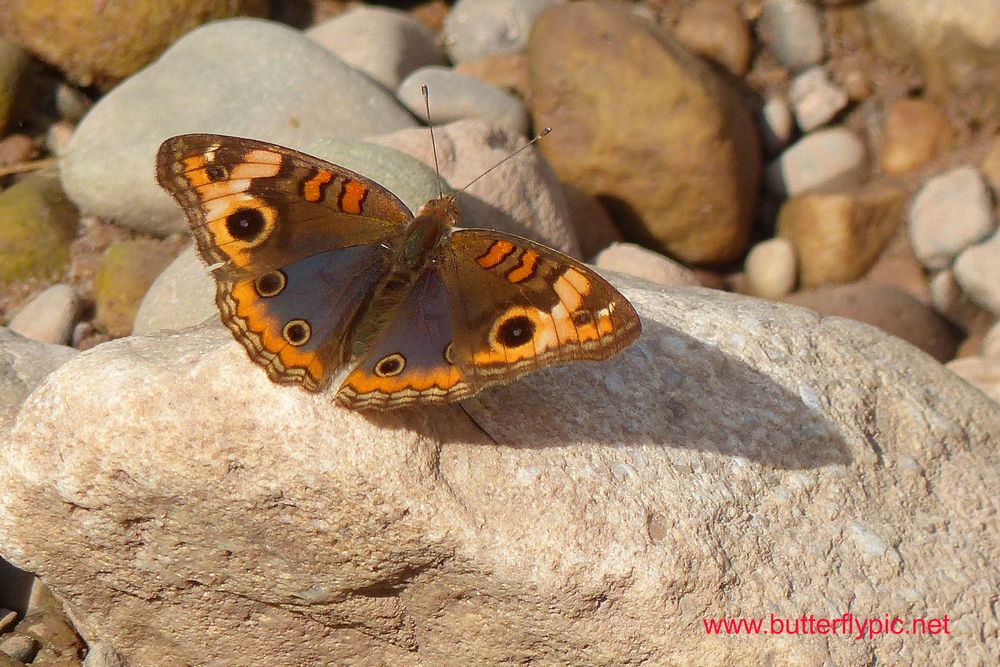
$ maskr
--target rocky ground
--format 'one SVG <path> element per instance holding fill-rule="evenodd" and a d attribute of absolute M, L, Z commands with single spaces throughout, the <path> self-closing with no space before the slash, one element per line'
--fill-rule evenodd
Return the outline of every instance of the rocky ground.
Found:
<path fill-rule="evenodd" d="M 916 660 L 973 662 L 998 651 L 997 624 L 984 619 L 997 555 L 995 425 L 1000 423 L 1000 95 L 1000 8 L 994 0 L 652 0 L 617 3 L 462 0 L 386 5 L 331 2 L 7 2 L 0 3 L 0 343 L 0 481 L 16 485 L 0 499 L 0 555 L 43 576 L 88 642 L 76 637 L 40 583 L 29 605 L 26 589 L 0 585 L 0 667 L 10 664 L 160 664 L 157 650 L 182 663 L 240 664 L 236 635 L 272 655 L 350 657 L 363 648 L 385 661 L 567 660 L 575 663 L 756 659 L 764 655 L 656 625 L 695 623 L 694 607 L 738 616 L 758 588 L 789 614 L 824 599 L 889 613 L 881 599 L 914 614 L 923 608 L 903 588 L 961 616 L 962 639 L 936 646 L 895 639 L 845 644 L 781 643 L 781 660 L 864 662 L 905 654 Z M 463 426 L 346 421 L 336 443 L 372 464 L 347 470 L 340 498 L 373 525 L 401 530 L 387 543 L 346 540 L 345 583 L 324 578 L 324 558 L 294 540 L 274 546 L 274 570 L 290 577 L 266 595 L 269 569 L 247 559 L 242 528 L 284 503 L 350 525 L 306 480 L 327 478 L 308 466 L 275 472 L 268 443 L 299 457 L 286 421 L 222 393 L 244 383 L 296 417 L 311 450 L 335 416 L 288 389 L 269 387 L 214 333 L 168 334 L 215 317 L 214 287 L 189 245 L 186 221 L 155 180 L 153 156 L 163 139 L 182 132 L 207 131 L 270 140 L 349 167 L 386 185 L 413 209 L 436 192 L 420 84 L 429 84 L 444 179 L 459 188 L 546 126 L 553 132 L 462 195 L 463 223 L 527 235 L 612 273 L 639 307 L 647 334 L 616 368 L 561 380 L 588 410 L 575 411 L 539 381 L 518 414 L 532 415 L 530 428 L 512 427 L 503 412 L 521 401 L 521 383 L 473 401 L 467 412 L 520 463 L 489 458 Z M 457 591 L 489 591 L 499 610 L 495 644 L 450 645 L 447 625 L 485 612 Z M 660 549 L 688 554 L 707 571 L 729 557 L 742 580 L 717 571 L 704 579 L 663 570 Z M 567 531 L 536 543 L 523 519 L 548 502 L 556 503 Z M 550 626 L 567 644 L 521 641 L 547 622 L 546 605 L 582 623 Z M 476 486 L 477 467 L 525 486 L 540 473 L 539 494 Z M 671 477 L 666 495 L 656 485 L 680 465 L 698 474 L 706 497 L 680 503 L 691 487 Z M 177 393 L 254 423 L 228 427 L 176 400 Z M 383 556 L 405 573 L 388 583 L 350 569 Z M 223 550 L 245 576 L 234 575 L 200 526 L 211 525 L 238 546 Z M 948 557 L 981 573 L 979 583 L 954 583 L 966 575 L 931 572 Z M 418 469 L 408 483 L 378 463 L 387 450 Z M 784 503 L 801 511 L 801 523 L 757 524 Z M 355 475 L 382 481 L 386 516 L 363 501 L 373 491 Z M 230 461 L 224 477 L 247 494 L 218 505 L 231 486 L 216 479 L 212 462 Z M 148 638 L 143 603 L 175 639 Z M 578 474 L 572 493 L 544 472 L 548 465 Z M 599 497 L 588 520 L 557 503 Z M 868 517 L 853 484 L 869 489 L 884 513 Z M 796 552 L 795 531 L 821 535 L 816 551 Z M 405 454 L 440 448 L 428 473 Z M 288 646 L 297 621 L 310 628 L 301 653 Z M 306 593 L 322 597 L 304 622 L 295 607 Z M 630 558 L 662 579 L 657 583 L 623 571 Z M 785 544 L 788 554 L 755 552 L 747 542 Z M 538 604 L 506 595 L 509 584 L 534 591 Z M 223 642 L 192 639 L 218 621 Z M 225 623 L 199 607 L 206 600 L 229 610 Z M 296 522 L 289 534 L 310 545 L 317 535 Z M 614 514 L 614 527 L 597 531 L 592 512 Z M 563 423 L 549 426 L 541 406 L 558 405 Z M 600 453 L 562 452 L 571 441 L 593 445 Z M 250 458 L 222 443 L 235 430 Z M 517 569 L 551 558 L 546 576 Z M 633 520 L 647 546 L 637 551 L 627 530 Z M 628 618 L 640 618 L 645 635 L 622 632 Z M 193 442 L 204 450 L 187 461 L 174 456 Z M 743 540 L 715 534 L 723 518 Z M 579 543 L 578 571 L 561 561 Z M 469 522 L 435 514 L 443 502 Z M 141 464 L 152 453 L 165 457 L 161 470 Z M 256 619 L 251 630 L 230 621 L 239 613 Z M 266 498 L 267 470 L 282 480 Z M 946 535 L 952 556 L 927 537 Z M 657 594 L 692 589 L 666 604 Z M 490 543 L 512 553 L 494 562 Z M 611 470 L 606 485 L 586 470 Z M 473 527 L 496 521 L 492 538 Z M 329 588 L 316 594 L 305 571 Z M 389 588 L 364 598 L 365 586 Z"/>

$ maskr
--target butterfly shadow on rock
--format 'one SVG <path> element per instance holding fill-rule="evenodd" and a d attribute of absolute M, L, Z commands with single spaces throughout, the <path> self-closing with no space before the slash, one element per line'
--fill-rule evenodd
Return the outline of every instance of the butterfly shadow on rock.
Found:
<path fill-rule="evenodd" d="M 692 449 L 743 458 L 780 469 L 811 469 L 833 464 L 849 464 L 852 457 L 838 427 L 802 398 L 735 357 L 678 330 L 656 322 L 645 321 L 643 335 L 632 347 L 603 362 L 582 362 L 547 368 L 509 385 L 489 389 L 461 403 L 466 413 L 496 445 L 517 448 L 608 446 L 615 447 L 656 446 Z M 434 415 L 422 414 L 442 408 L 428 407 L 388 413 L 365 413 L 373 423 L 387 427 L 406 425 L 441 439 L 444 422 L 454 424 L 453 413 L 436 425 Z"/>

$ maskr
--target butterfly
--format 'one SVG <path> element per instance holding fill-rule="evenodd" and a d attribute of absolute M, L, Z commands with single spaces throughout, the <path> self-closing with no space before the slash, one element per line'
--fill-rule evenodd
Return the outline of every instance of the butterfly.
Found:
<path fill-rule="evenodd" d="M 187 134 L 166 139 L 157 152 L 157 179 L 185 212 L 201 258 L 211 266 L 222 321 L 272 381 L 322 392 L 337 378 L 336 401 L 353 409 L 390 409 L 412 404 L 444 403 L 466 398 L 491 385 L 503 384 L 547 365 L 581 359 L 604 360 L 637 339 L 642 325 L 630 302 L 595 271 L 559 252 L 525 238 L 489 229 L 454 229 L 460 215 L 455 195 L 445 194 L 426 202 L 414 215 L 391 191 L 362 175 L 295 150 L 255 140 L 211 134 Z"/>

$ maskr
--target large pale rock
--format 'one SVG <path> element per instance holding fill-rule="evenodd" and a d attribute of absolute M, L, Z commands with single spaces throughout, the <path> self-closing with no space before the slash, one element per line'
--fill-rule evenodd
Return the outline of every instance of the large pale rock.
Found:
<path fill-rule="evenodd" d="M 537 19 L 527 48 L 532 90 L 531 107 L 537 125 L 555 128 L 539 147 L 561 179 L 601 198 L 620 226 L 647 245 L 689 263 L 719 263 L 736 259 L 745 249 L 757 199 L 760 169 L 760 150 L 752 117 L 742 98 L 709 67 L 654 24 L 611 4 L 571 3 L 554 7 Z"/>
<path fill-rule="evenodd" d="M 1000 649 L 992 607 L 997 589 L 1000 408 L 916 349 L 863 325 L 786 306 L 699 289 L 666 292 L 622 285 L 645 319 L 643 339 L 613 360 L 547 370 L 464 404 L 481 429 L 458 407 L 369 415 L 342 410 L 328 397 L 272 384 L 218 325 L 150 338 L 127 338 L 105 344 L 63 366 L 27 399 L 0 454 L 0 542 L 6 558 L 40 575 L 70 606 L 84 637 L 115 647 L 132 665 L 413 664 L 757 664 L 779 653 L 789 664 L 874 664 L 905 657 L 915 663 L 988 664 Z M 770 636 L 767 642 L 738 642 L 702 631 L 705 618 L 757 615 L 881 618 L 886 612 L 906 618 L 949 616 L 948 641 L 890 633 L 868 642 L 808 635 Z"/>
<path fill-rule="evenodd" d="M 80 123 L 61 162 L 62 181 L 67 193 L 81 209 L 139 231 L 164 235 L 185 229 L 175 201 L 157 184 L 155 177 L 155 153 L 164 139 L 184 132 L 210 132 L 261 139 L 301 150 L 322 139 L 363 137 L 414 126 L 416 122 L 387 90 L 298 31 L 273 22 L 248 19 L 236 19 L 205 25 L 181 38 L 154 63 L 132 77 L 100 100 Z"/>

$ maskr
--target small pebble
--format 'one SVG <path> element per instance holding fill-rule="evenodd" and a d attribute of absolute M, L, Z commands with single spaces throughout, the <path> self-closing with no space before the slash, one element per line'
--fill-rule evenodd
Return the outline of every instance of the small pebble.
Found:
<path fill-rule="evenodd" d="M 859 102 L 869 97 L 871 93 L 871 88 L 867 78 L 863 72 L 856 70 L 850 70 L 843 78 L 843 86 L 849 100 L 853 102 Z"/>
<path fill-rule="evenodd" d="M 911 243 L 918 258 L 928 269 L 937 270 L 947 268 L 958 253 L 990 235 L 996 227 L 990 197 L 982 178 L 976 169 L 970 166 L 963 166 L 928 180 L 913 199 L 908 215 L 908 228 Z"/>
<path fill-rule="evenodd" d="M 929 281 L 929 289 L 932 305 L 934 309 L 965 330 L 969 330 L 975 322 L 979 320 L 984 312 L 983 308 L 974 302 L 962 291 L 952 270 L 948 269 L 934 274 Z"/>
<path fill-rule="evenodd" d="M 752 46 L 750 28 L 737 6 L 727 0 L 697 0 L 695 2 L 682 8 L 678 22 L 673 31 L 676 37 L 692 51 L 719 64 L 738 77 L 744 75 L 749 68 Z"/>
<path fill-rule="evenodd" d="M 804 131 L 808 132 L 825 124 L 834 118 L 847 105 L 848 99 L 844 91 L 830 81 L 823 67 L 815 66 L 803 71 L 792 80 L 789 95 L 798 126 Z"/>
<path fill-rule="evenodd" d="M 357 6 L 306 31 L 306 35 L 352 66 L 364 72 L 390 90 L 395 90 L 407 75 L 420 67 L 432 65 L 444 65 L 446 61 L 444 53 L 437 45 L 434 35 L 409 12 L 383 7 Z"/>
<path fill-rule="evenodd" d="M 64 284 L 57 284 L 46 289 L 23 307 L 10 321 L 9 328 L 22 336 L 45 343 L 65 345 L 69 343 L 75 322 L 81 306 L 81 300 L 72 286 Z"/>
<path fill-rule="evenodd" d="M 791 196 L 813 190 L 845 189 L 860 185 L 867 176 L 866 153 L 864 144 L 854 133 L 844 127 L 835 127 L 810 133 L 785 150 L 765 171 L 765 184 L 773 193 Z"/>
<path fill-rule="evenodd" d="M 56 156 L 63 156 L 67 149 L 75 131 L 74 126 L 66 121 L 58 121 L 50 126 L 46 134 L 45 143 L 47 148 L 50 153 Z"/>
<path fill-rule="evenodd" d="M 765 151 L 770 155 L 775 155 L 785 148 L 790 140 L 794 129 L 794 119 L 788 104 L 786 100 L 777 95 L 766 100 L 761 109 L 759 120 L 762 141 Z"/>
<path fill-rule="evenodd" d="M 523 104 L 513 95 L 470 76 L 445 67 L 423 67 L 408 75 L 397 91 L 397 95 L 413 114 L 421 118 L 426 115 L 425 106 L 420 85 L 427 84 L 431 97 L 431 112 L 434 123 L 439 124 L 470 118 L 478 118 L 488 123 L 509 129 L 523 135 L 528 130 L 528 114 Z"/>
<path fill-rule="evenodd" d="M 745 261 L 744 268 L 747 282 L 746 289 L 749 294 L 763 298 L 776 299 L 789 294 L 795 287 L 797 270 L 795 249 L 791 242 L 783 238 L 773 238 L 757 244 L 751 249 Z"/>
<path fill-rule="evenodd" d="M 456 65 L 455 71 L 464 74 L 470 75 L 490 85 L 512 92 L 523 100 L 528 100 L 530 96 L 528 61 L 524 54 L 500 54 L 473 61 L 468 61 Z"/>
<path fill-rule="evenodd" d="M 15 133 L 7 136 L 0 140 L 0 166 L 11 165 L 18 164 L 30 160 L 33 156 L 35 152 L 34 141 L 28 136 L 23 134 Z"/>
<path fill-rule="evenodd" d="M 62 120 L 72 123 L 76 123 L 80 121 L 90 108 L 92 104 L 91 100 L 83 93 L 76 88 L 64 82 L 58 84 L 55 93 L 55 103 L 56 109 Z"/>
<path fill-rule="evenodd" d="M 992 312 L 995 316 L 1000 316 L 1000 232 L 983 242 L 972 246 L 964 250 L 955 261 L 954 268 L 956 278 L 963 291 L 975 302 Z"/>
<path fill-rule="evenodd" d="M 0 608 L 0 633 L 6 632 L 16 621 L 18 616 L 17 612 L 1 607 Z"/>
<path fill-rule="evenodd" d="M 981 171 L 995 193 L 1000 194 L 1000 135 L 994 139 L 991 147 L 981 165 Z"/>
<path fill-rule="evenodd" d="M 805 0 L 765 0 L 758 24 L 758 32 L 782 65 L 795 71 L 803 70 L 822 61 L 824 51 L 819 11 L 812 3 Z"/>
<path fill-rule="evenodd" d="M 889 111 L 885 126 L 882 151 L 880 158 L 880 166 L 885 173 L 894 175 L 908 173 L 926 164 L 952 142 L 952 132 L 947 118 L 938 107 L 927 101 L 916 99 L 902 99 L 895 102 Z"/>
<path fill-rule="evenodd" d="M 631 243 L 613 243 L 594 258 L 594 264 L 599 268 L 623 273 L 666 286 L 700 286 L 700 282 L 692 272 L 681 264 L 663 255 Z"/>

